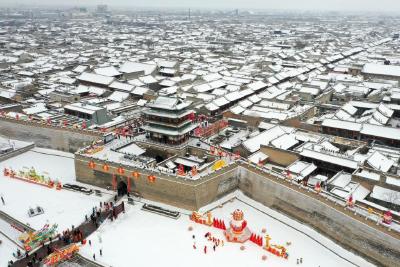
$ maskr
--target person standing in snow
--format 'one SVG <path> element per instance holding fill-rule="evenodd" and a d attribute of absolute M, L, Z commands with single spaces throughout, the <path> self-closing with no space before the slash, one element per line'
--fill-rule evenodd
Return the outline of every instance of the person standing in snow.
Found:
<path fill-rule="evenodd" d="M 204 246 L 204 253 L 207 254 L 207 246 Z"/>
<path fill-rule="evenodd" d="M 102 253 L 102 249 L 100 249 L 99 253 L 100 251 L 100 256 L 104 255 Z"/>
<path fill-rule="evenodd" d="M 1 200 L 3 205 L 5 205 L 5 201 L 3 197 L 4 196 L 1 196 Z"/>
<path fill-rule="evenodd" d="M 94 252 L 93 256 L 93 260 L 96 261 L 96 257 Z"/>

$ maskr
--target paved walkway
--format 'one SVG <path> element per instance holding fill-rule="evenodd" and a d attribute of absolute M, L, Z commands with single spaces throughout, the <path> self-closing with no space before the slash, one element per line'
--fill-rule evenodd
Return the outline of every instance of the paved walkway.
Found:
<path fill-rule="evenodd" d="M 48 254 L 48 247 L 53 248 L 61 248 L 67 245 L 64 241 L 60 240 L 56 240 L 50 244 L 46 245 L 45 245 L 36 251 L 35 252 L 37 255 L 37 259 L 41 258 L 44 259 Z M 76 228 L 74 229 L 80 229 L 83 234 L 83 239 L 85 239 L 90 235 L 97 230 L 97 228 L 95 224 L 91 222 L 89 217 L 89 219 L 86 223 L 86 221 Z M 31 255 L 15 262 L 12 266 L 19 267 L 24 267 L 28 266 L 28 263 L 32 260 L 34 252 Z M 100 216 L 102 222 L 104 222 L 109 215 L 110 211 L 107 212 L 103 211 Z M 37 267 L 35 266 L 40 266 L 40 262 L 34 264 L 31 266 Z"/>

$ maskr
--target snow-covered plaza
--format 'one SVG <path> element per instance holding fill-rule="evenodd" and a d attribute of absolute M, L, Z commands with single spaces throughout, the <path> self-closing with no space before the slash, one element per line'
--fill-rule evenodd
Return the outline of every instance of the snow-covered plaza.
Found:
<path fill-rule="evenodd" d="M 252 232 L 261 234 L 263 227 L 271 237 L 271 244 L 283 245 L 287 247 L 289 255 L 287 260 L 273 255 L 250 241 L 244 242 L 245 249 L 241 250 L 242 244 L 227 242 L 223 234 L 223 230 L 195 223 L 189 219 L 190 211 L 179 210 L 183 213 L 177 220 L 141 210 L 142 204 L 137 202 L 133 205 L 127 205 L 127 211 L 112 222 L 108 221 L 89 237 L 92 245 L 87 245 L 82 248 L 81 254 L 89 259 L 93 259 L 93 254 L 95 254 L 97 262 L 105 266 L 178 266 L 272 266 L 276 267 L 297 266 L 297 259 L 302 258 L 302 266 L 333 266 L 374 266 L 361 258 L 349 252 L 310 228 L 276 212 L 246 197 L 238 191 L 202 209 L 204 211 L 211 210 L 213 216 L 224 220 L 227 225 L 235 208 L 242 210 Z M 208 231 L 214 237 L 224 241 L 224 245 L 213 250 L 213 244 L 204 237 Z M 175 211 L 175 208 L 157 203 L 155 204 Z M 207 246 L 207 253 L 204 253 L 204 246 Z M 267 256 L 266 261 L 262 260 L 263 255 Z M 98 255 L 101 248 L 103 256 Z M 189 231 L 190 226 L 193 230 Z M 291 243 L 288 247 L 287 242 Z"/>
<path fill-rule="evenodd" d="M 0 205 L 0 210 L 8 214 L 23 223 L 27 224 L 33 228 L 38 230 L 46 224 L 58 224 L 58 229 L 61 231 L 74 225 L 78 225 L 83 222 L 85 213 L 89 215 L 94 205 L 98 205 L 100 201 L 106 201 L 112 196 L 104 193 L 102 197 L 91 195 L 86 195 L 81 193 L 65 190 L 56 190 L 6 177 L 1 172 L 0 177 L 0 193 L 6 201 L 6 205 Z M 33 166 L 38 173 L 42 173 L 46 172 L 50 177 L 63 183 L 75 182 L 75 175 L 73 154 L 50 150 L 36 148 L 18 156 L 0 163 L 1 170 L 5 168 L 11 168 L 19 170 L 25 167 L 29 168 Z M 28 209 L 37 207 L 38 205 L 44 209 L 44 214 L 32 217 L 28 217 Z"/>

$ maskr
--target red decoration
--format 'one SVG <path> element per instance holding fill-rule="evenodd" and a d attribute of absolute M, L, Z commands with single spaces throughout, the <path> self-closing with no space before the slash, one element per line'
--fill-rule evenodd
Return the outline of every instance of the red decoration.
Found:
<path fill-rule="evenodd" d="M 239 159 L 241 156 L 240 157 L 240 153 L 241 152 L 237 151 L 235 153 L 235 159 Z"/>
<path fill-rule="evenodd" d="M 192 176 L 198 175 L 197 174 L 197 170 L 196 166 L 193 166 L 191 172 L 192 172 Z"/>
<path fill-rule="evenodd" d="M 131 181 L 130 177 L 127 177 L 127 192 L 130 193 L 131 191 Z"/>
<path fill-rule="evenodd" d="M 66 127 L 68 123 L 67 119 L 66 121 L 65 119 L 63 122 L 64 127 Z"/>
<path fill-rule="evenodd" d="M 82 124 L 82 129 L 86 129 L 87 126 L 86 121 L 83 121 Z"/>
<path fill-rule="evenodd" d="M 210 153 L 213 154 L 215 153 L 215 147 L 214 146 L 210 146 Z"/>
<path fill-rule="evenodd" d="M 188 117 L 191 121 L 195 121 L 196 118 L 194 113 L 192 113 L 194 112 L 190 113 Z"/>
<path fill-rule="evenodd" d="M 117 186 L 117 180 L 116 175 L 112 175 L 112 187 L 114 191 L 116 190 Z"/>
<path fill-rule="evenodd" d="M 321 186 L 320 182 L 318 182 L 316 183 L 314 188 L 317 193 L 320 193 L 321 191 Z"/>
<path fill-rule="evenodd" d="M 107 172 L 109 171 L 109 166 L 105 163 L 102 168 L 103 168 L 104 171 Z"/>
<path fill-rule="evenodd" d="M 126 172 L 125 171 L 122 167 L 118 167 L 117 169 L 117 173 L 121 175 L 122 175 Z"/>
<path fill-rule="evenodd" d="M 156 178 L 154 175 L 150 175 L 149 174 L 148 179 L 150 183 L 154 183 Z"/>
<path fill-rule="evenodd" d="M 88 165 L 89 165 L 89 168 L 94 169 L 96 165 L 93 160 L 91 161 L 90 161 Z"/>
<path fill-rule="evenodd" d="M 181 176 L 185 175 L 185 172 L 184 167 L 181 163 L 178 168 L 178 175 L 182 175 Z"/>
<path fill-rule="evenodd" d="M 138 172 L 133 172 L 132 175 L 135 179 L 138 179 L 140 177 L 140 173 Z"/>

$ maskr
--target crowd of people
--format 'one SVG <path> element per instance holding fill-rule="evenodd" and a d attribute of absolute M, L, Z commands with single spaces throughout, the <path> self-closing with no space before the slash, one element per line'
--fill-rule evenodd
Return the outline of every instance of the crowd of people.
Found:
<path fill-rule="evenodd" d="M 43 241 L 35 252 L 30 254 L 26 251 L 24 255 L 19 249 L 12 255 L 19 260 L 25 258 L 27 259 L 27 266 L 29 267 L 38 266 L 41 261 L 46 257 L 55 251 L 55 248 L 60 246 L 67 245 L 74 243 L 78 243 L 85 244 L 86 242 L 85 238 L 89 235 L 91 231 L 87 230 L 93 227 L 95 231 L 105 219 L 109 218 L 112 220 L 114 219 L 112 213 L 114 206 L 114 201 L 108 202 L 100 202 L 98 206 L 94 206 L 90 215 L 85 215 L 85 222 L 81 226 L 77 227 L 72 226 L 71 229 L 66 229 L 60 234 L 53 238 L 49 237 L 48 244 L 47 246 Z M 13 266 L 15 262 L 12 260 L 8 262 L 8 267 Z M 1 196 L 1 201 L 5 204 L 3 196 Z M 103 252 L 100 248 L 100 257 Z M 96 260 L 95 254 L 93 254 L 93 259 Z M 89 239 L 89 245 L 91 245 L 91 241 Z M 39 252 L 42 248 L 44 251 Z M 117 201 L 117 197 L 113 200 Z"/>

